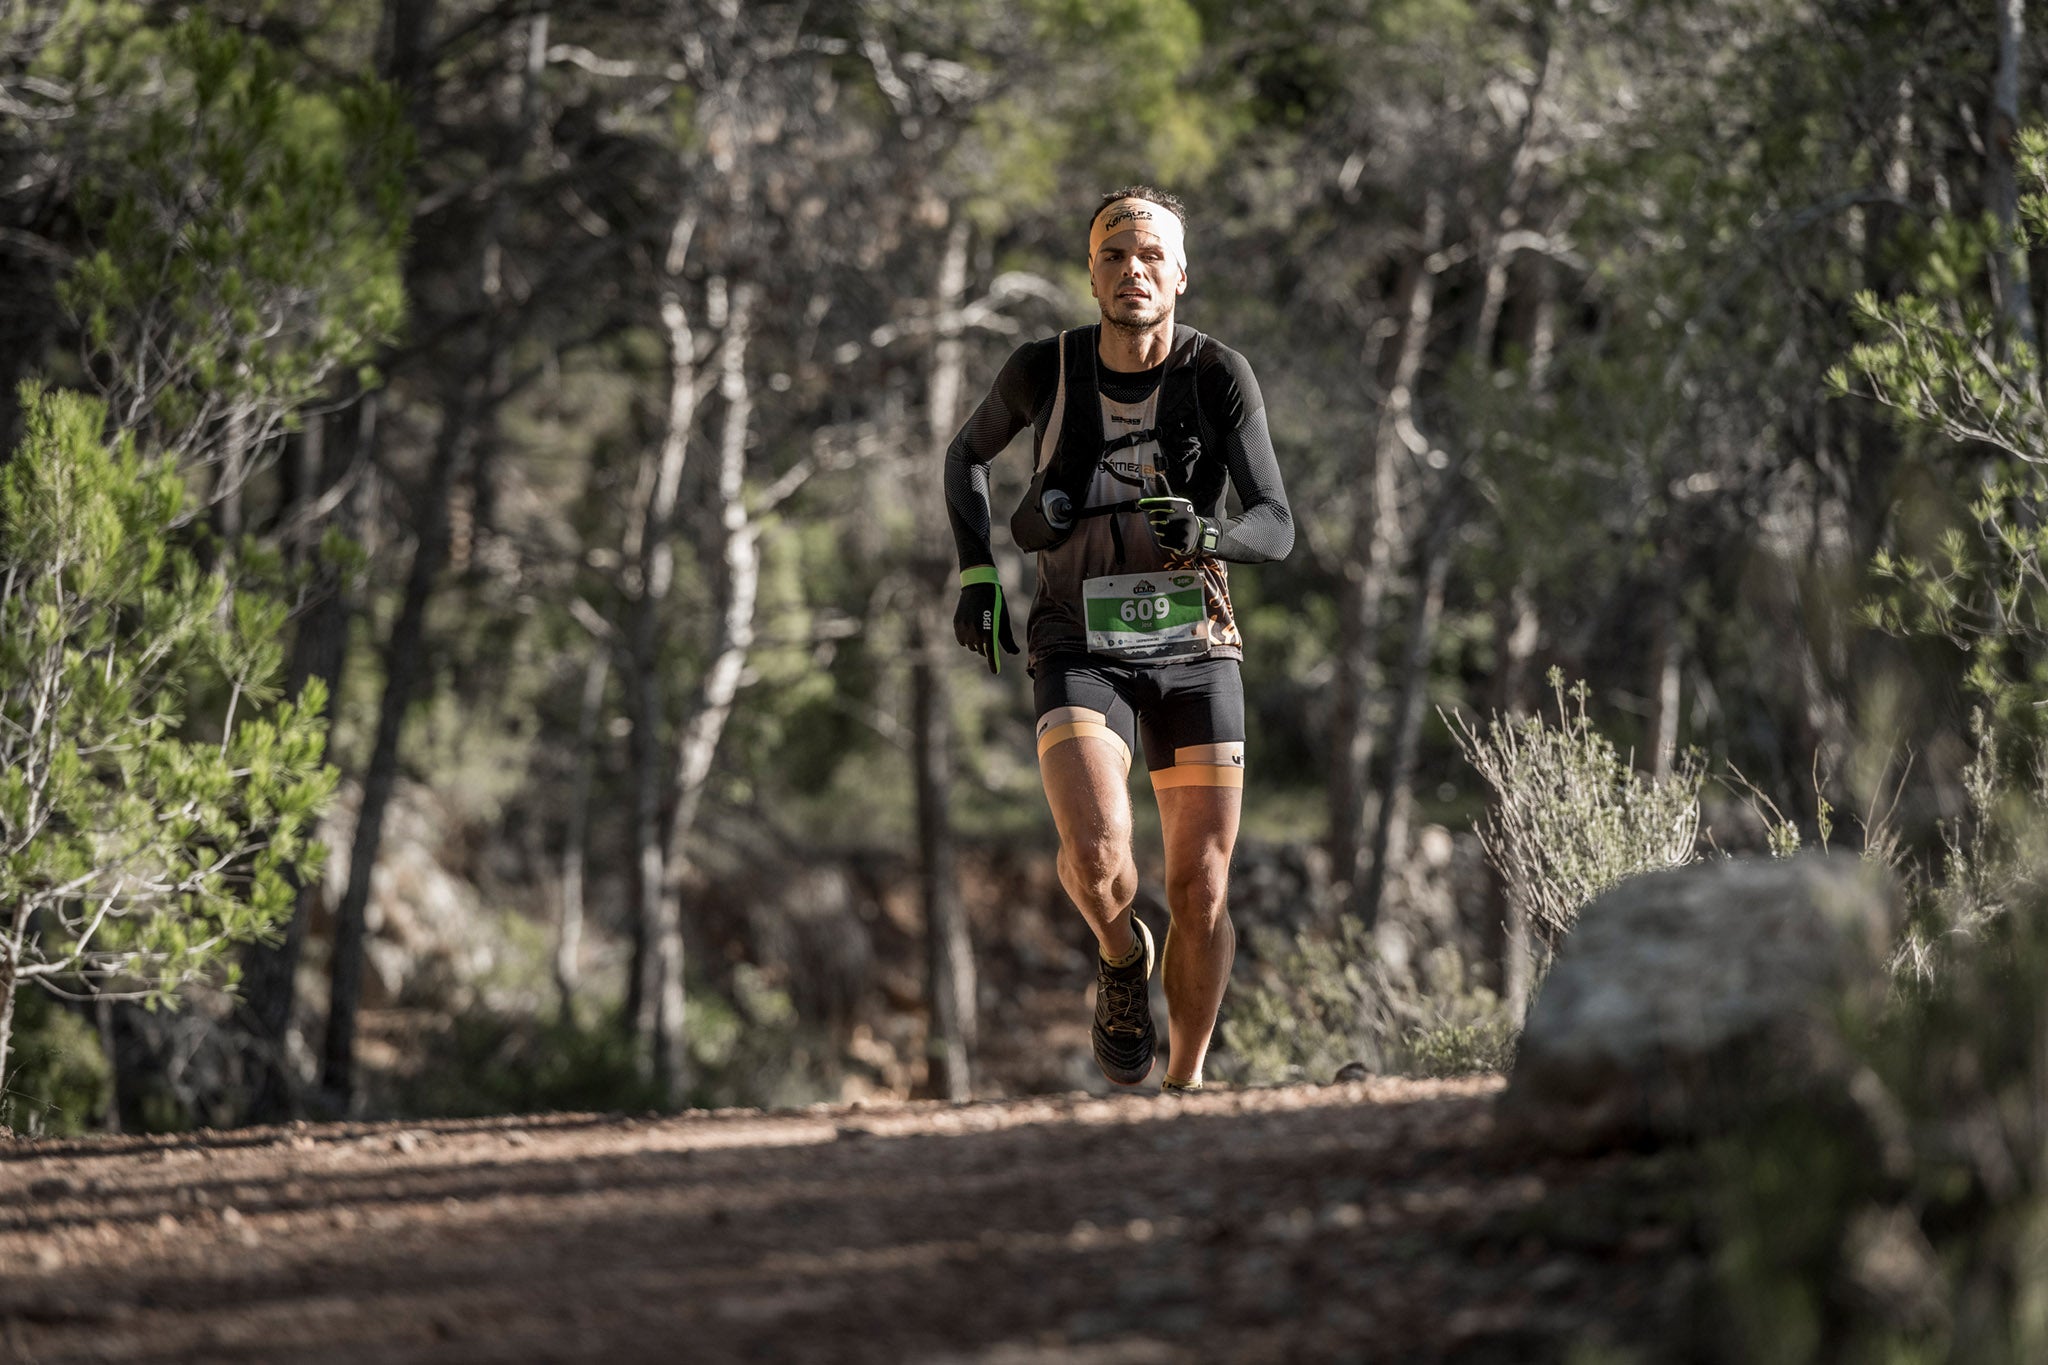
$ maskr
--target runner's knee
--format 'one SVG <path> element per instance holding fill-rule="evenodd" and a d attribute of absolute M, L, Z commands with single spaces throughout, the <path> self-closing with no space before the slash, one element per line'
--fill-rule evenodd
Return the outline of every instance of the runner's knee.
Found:
<path fill-rule="evenodd" d="M 1191 932 L 1210 933 L 1220 924 L 1228 922 L 1227 899 L 1227 863 L 1217 867 L 1202 865 L 1168 874 L 1166 890 L 1169 910 L 1174 924 Z"/>
<path fill-rule="evenodd" d="M 1062 843 L 1061 858 L 1071 878 L 1070 893 L 1087 895 L 1100 902 L 1119 908 L 1135 897 L 1137 875 L 1131 852 L 1129 824 L 1113 823 L 1108 827 L 1095 829 Z"/>

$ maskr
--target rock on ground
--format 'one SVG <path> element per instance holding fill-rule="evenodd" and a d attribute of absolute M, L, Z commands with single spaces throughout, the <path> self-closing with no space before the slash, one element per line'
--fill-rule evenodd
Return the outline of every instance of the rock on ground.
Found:
<path fill-rule="evenodd" d="M 1568 1151 L 1688 1138 L 1729 1129 L 1777 1096 L 1844 1091 L 1849 1075 L 1838 1032 L 1839 1010 L 1875 998 L 1898 917 L 1897 893 L 1883 872 L 1851 856 L 1808 855 L 1786 860 L 1721 859 L 1631 879 L 1589 904 L 1561 948 L 1528 1019 L 1500 1117 L 1522 1139 Z"/>

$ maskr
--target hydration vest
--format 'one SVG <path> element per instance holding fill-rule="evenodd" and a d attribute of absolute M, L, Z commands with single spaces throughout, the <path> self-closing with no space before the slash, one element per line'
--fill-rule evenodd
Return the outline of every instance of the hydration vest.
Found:
<path fill-rule="evenodd" d="M 1016 546 L 1028 552 L 1051 550 L 1065 541 L 1082 518 L 1136 512 L 1139 501 L 1130 499 L 1096 507 L 1083 507 L 1090 485 L 1106 458 L 1121 450 L 1156 439 L 1160 451 L 1158 463 L 1171 494 L 1188 498 L 1199 509 L 1211 509 L 1221 494 L 1225 473 L 1219 461 L 1203 461 L 1196 379 L 1196 358 L 1207 337 L 1192 328 L 1176 327 L 1176 342 L 1166 362 L 1155 412 L 1155 426 L 1104 439 L 1098 372 L 1098 325 L 1061 333 L 1058 383 L 1047 432 L 1056 436 L 1050 459 L 1035 451 L 1035 473 L 1009 523 Z"/>

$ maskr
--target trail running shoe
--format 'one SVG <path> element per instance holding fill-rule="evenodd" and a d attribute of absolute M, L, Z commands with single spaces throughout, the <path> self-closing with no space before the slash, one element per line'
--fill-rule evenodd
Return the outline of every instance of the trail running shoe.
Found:
<path fill-rule="evenodd" d="M 1153 938 L 1144 923 L 1133 914 L 1132 924 L 1141 948 L 1137 957 L 1125 966 L 1115 967 L 1098 957 L 1098 985 L 1092 1036 L 1093 1052 L 1106 1078 L 1118 1084 L 1135 1085 L 1145 1080 L 1151 1070 L 1155 1049 L 1155 1033 L 1149 1007 L 1148 982 L 1154 959 Z"/>
<path fill-rule="evenodd" d="M 1162 1079 L 1161 1092 L 1163 1096 L 1182 1096 L 1202 1092 L 1205 1087 L 1202 1081 L 1181 1082 L 1173 1080 L 1170 1076 Z"/>

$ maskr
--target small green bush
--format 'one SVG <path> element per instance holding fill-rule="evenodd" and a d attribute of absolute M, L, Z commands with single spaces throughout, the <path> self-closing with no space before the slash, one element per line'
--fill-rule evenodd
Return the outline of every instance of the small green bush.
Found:
<path fill-rule="evenodd" d="M 1405 1069 L 1410 1074 L 1425 1077 L 1447 1077 L 1506 1072 L 1512 1068 L 1521 1032 L 1502 1011 L 1490 1011 L 1482 1017 L 1465 1022 L 1448 1022 L 1413 1035 L 1408 1044 L 1409 1064 Z"/>
<path fill-rule="evenodd" d="M 1549 674 L 1559 717 L 1554 727 L 1539 716 L 1516 718 L 1496 714 L 1478 731 L 1460 716 L 1448 719 L 1462 753 L 1494 790 L 1495 802 L 1478 832 L 1488 858 L 1504 878 L 1508 898 L 1520 908 L 1533 933 L 1551 950 L 1570 931 L 1582 906 L 1630 875 L 1689 863 L 1696 855 L 1703 767 L 1696 754 L 1684 755 L 1670 774 L 1657 779 L 1640 772 L 1592 727 L 1586 708 L 1588 689 L 1582 681 L 1567 691 L 1560 671 Z"/>
<path fill-rule="evenodd" d="M 14 1026 L 14 1061 L 0 1096 L 0 1128 L 30 1136 L 79 1134 L 94 1126 L 112 1094 L 112 1075 L 96 1029 L 77 1013 L 60 1007 L 41 991 L 25 992 L 19 1001 Z"/>
<path fill-rule="evenodd" d="M 640 1069 L 635 1049 L 612 1008 L 549 1017 L 480 1005 L 456 1017 L 449 1028 L 420 1042 L 416 1065 L 394 1082 L 391 1103 L 403 1114 L 464 1117 L 533 1112 L 640 1112 L 664 1107 L 658 1087 Z M 824 1070 L 831 1049 L 806 1034 L 788 995 L 751 964 L 739 964 L 730 984 L 730 999 L 707 986 L 694 984 L 686 1004 L 694 1108 L 789 1106 L 828 1097 Z"/>
<path fill-rule="evenodd" d="M 574 1020 L 509 1014 L 478 1008 L 456 1017 L 450 1029 L 425 1044 L 418 1068 L 403 1080 L 394 1099 L 400 1112 L 441 1117 L 466 1117 L 535 1112 L 637 1112 L 658 1107 L 654 1086 L 637 1073 L 631 1042 L 610 1017 L 586 1024 Z"/>
<path fill-rule="evenodd" d="M 1270 931 L 1251 958 L 1267 965 L 1255 968 L 1253 981 L 1234 992 L 1221 1024 L 1223 1055 L 1218 1057 L 1218 1073 L 1243 1084 L 1330 1079 L 1345 1065 L 1356 1061 L 1375 1074 L 1445 1076 L 1504 1070 L 1511 1062 L 1518 1030 L 1493 992 L 1472 983 L 1470 970 L 1454 948 L 1441 947 L 1423 957 L 1416 972 L 1395 971 L 1379 954 L 1369 930 L 1348 918 L 1333 930 L 1312 926 L 1286 938 Z"/>
<path fill-rule="evenodd" d="M 2048 809 L 2048 756 L 2038 748 L 2014 756 L 2003 751 L 1996 726 L 1979 711 L 1972 720 L 1977 752 L 1961 776 L 1966 808 L 1958 819 L 1941 824 L 1942 848 L 1938 872 L 1930 872 L 1923 862 L 1897 865 L 1913 912 L 1892 959 L 1893 972 L 1902 989 L 1927 989 L 1937 984 L 1944 955 L 2015 905 L 2039 894 L 2048 860 L 2048 824 L 2039 815 Z"/>
<path fill-rule="evenodd" d="M 1690 862 L 1696 855 L 1703 767 L 1696 755 L 1686 755 L 1671 774 L 1657 779 L 1638 772 L 1589 722 L 1584 683 L 1567 690 L 1560 672 L 1551 671 L 1558 721 L 1494 716 L 1481 731 L 1457 716 L 1449 721 L 1465 756 L 1494 789 L 1496 801 L 1480 832 L 1483 848 L 1506 883 L 1507 894 L 1547 955 L 1569 931 L 1583 905 L 1629 875 Z M 1428 1076 L 1504 1071 L 1513 1064 L 1520 1023 L 1492 992 L 1473 985 L 1467 965 L 1447 948 L 1426 957 L 1415 974 L 1389 971 L 1364 927 L 1348 921 L 1333 929 L 1309 929 L 1261 956 L 1274 964 L 1239 994 L 1222 1023 L 1222 1070 L 1248 1080 L 1325 1079 L 1353 1060 L 1376 1072 Z"/>
<path fill-rule="evenodd" d="M 131 435 L 105 436 L 106 409 L 93 400 L 28 384 L 21 389 L 24 436 L 0 469 L 0 1082 L 7 1078 L 9 1026 L 20 995 L 40 991 L 172 1004 L 180 987 L 232 966 L 236 947 L 274 935 L 292 912 L 291 879 L 317 873 L 325 850 L 309 836 L 338 779 L 325 763 L 324 686 L 313 679 L 294 702 L 280 700 L 288 603 L 209 568 L 179 530 L 188 494 L 176 468 L 141 456 Z"/>
<path fill-rule="evenodd" d="M 1936 978 L 1896 997 L 1886 1016 L 1850 1030 L 1866 1068 L 1855 1092 L 1855 1114 L 1828 1114 L 1806 1104 L 1790 1105 L 1716 1153 L 1720 1278 L 1748 1361 L 1948 1362 L 2001 1365 L 2048 1360 L 2048 896 L 2038 890 L 1949 942 Z"/>
<path fill-rule="evenodd" d="M 1831 1113 L 1809 1102 L 1788 1103 L 1715 1153 L 1720 1279 L 1747 1361 L 2028 1362 L 2048 1359 L 2048 886 L 2048 808 L 2041 753 L 2003 754 L 1994 725 L 1978 717 L 1976 756 L 1964 773 L 1965 812 L 1945 827 L 1938 857 L 1897 865 L 1912 908 L 1911 922 L 1891 963 L 1895 989 L 1879 1017 L 1841 1020 L 1861 1073 L 1852 1093 L 1854 1113 Z"/>

